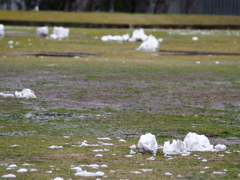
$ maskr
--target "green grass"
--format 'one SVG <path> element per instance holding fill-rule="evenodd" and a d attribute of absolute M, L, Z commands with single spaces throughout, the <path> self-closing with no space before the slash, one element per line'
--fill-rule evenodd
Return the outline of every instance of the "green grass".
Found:
<path fill-rule="evenodd" d="M 240 136 L 239 129 L 239 56 L 196 56 L 168 55 L 158 52 L 142 52 L 134 50 L 139 46 L 141 42 L 103 42 L 99 39 L 93 38 L 109 34 L 120 34 L 131 33 L 133 30 L 120 30 L 116 29 L 106 30 L 70 28 L 70 37 L 61 41 L 57 40 L 35 38 L 36 29 L 32 27 L 6 27 L 7 34 L 0 42 L 0 91 L 11 93 L 27 88 L 33 89 L 38 99 L 24 99 L 0 98 L 0 142 L 1 146 L 0 157 L 1 162 L 0 171 L 0 176 L 11 173 L 16 174 L 18 179 L 52 179 L 58 176 L 65 178 L 80 179 L 74 176 L 75 171 L 70 169 L 72 165 L 107 164 L 107 168 L 92 169 L 86 167 L 82 169 L 95 172 L 99 170 L 104 171 L 108 179 L 169 179 L 164 173 L 169 172 L 173 174 L 173 179 L 177 179 L 177 175 L 182 175 L 184 179 L 237 179 L 239 173 L 239 151 L 239 140 Z M 156 135 L 158 143 L 162 146 L 165 141 L 175 139 L 183 139 L 188 132 L 194 132 L 212 137 L 215 145 L 219 141 L 228 143 L 226 148 L 233 153 L 229 154 L 222 152 L 194 152 L 189 156 L 184 157 L 179 155 L 171 156 L 175 159 L 169 160 L 159 148 L 155 161 L 146 161 L 151 155 L 147 154 L 135 156 L 131 158 L 124 157 L 129 153 L 129 146 L 138 142 L 140 135 L 150 131 Z M 235 52 L 240 53 L 238 46 L 240 39 L 237 31 L 203 31 L 211 34 L 203 34 L 199 31 L 180 30 L 147 30 L 146 34 L 152 34 L 159 38 L 165 38 L 159 48 L 169 50 L 190 50 L 228 52 Z M 91 52 L 103 54 L 99 56 L 93 56 L 77 58 L 54 57 L 16 56 L 8 54 L 31 51 Z M 111 142 L 116 146 L 84 147 L 72 147 L 86 139 L 91 144 L 99 143 L 98 137 L 112 137 Z M 25 162 L 33 165 L 27 168 L 36 168 L 38 172 L 17 173 L 16 170 L 22 167 Z M 103 152 L 104 157 L 96 158 L 92 149 L 107 148 L 110 152 Z M 212 175 L 213 171 L 222 171 L 227 168 L 227 175 Z M 138 174 L 130 173 L 145 168 L 154 171 Z M 11 170 L 5 170 L 9 164 L 17 164 L 18 168 Z M 9 48 L 8 41 L 20 42 L 13 48 Z M 62 149 L 48 149 L 52 145 L 64 146 Z M 199 41 L 195 42 L 191 40 L 191 36 L 199 36 Z M 12 34 L 7 31 L 15 31 L 26 32 L 21 34 Z M 118 138 L 126 139 L 126 143 L 120 142 Z M 209 160 L 203 163 L 198 157 Z M 180 35 L 184 32 L 193 33 L 186 35 Z M 53 169 L 51 175 L 45 172 Z M 207 165 L 211 169 L 203 169 Z M 206 171 L 202 175 L 199 171 Z M 66 139 L 62 136 L 71 136 Z M 14 148 L 14 144 L 20 145 Z M 221 153 L 226 156 L 220 157 Z"/>
<path fill-rule="evenodd" d="M 228 16 L 206 15 L 177 15 L 143 14 L 138 14 L 116 13 L 100 13 L 78 12 L 65 12 L 43 11 L 36 12 L 30 11 L 0 11 L 0 19 L 5 20 L 10 20 L 33 21 L 58 22 L 67 22 L 90 23 L 98 23 L 121 24 L 130 24 L 153 25 L 162 25 L 166 24 L 183 25 L 239 25 L 240 20 L 240 16 Z"/>

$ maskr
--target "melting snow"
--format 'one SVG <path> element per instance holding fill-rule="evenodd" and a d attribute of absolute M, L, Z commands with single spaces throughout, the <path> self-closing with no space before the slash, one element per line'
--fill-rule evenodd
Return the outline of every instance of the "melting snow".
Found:
<path fill-rule="evenodd" d="M 151 51 L 155 51 L 157 50 L 159 46 L 159 42 L 158 41 L 154 36 L 150 35 L 136 50 Z"/>
<path fill-rule="evenodd" d="M 132 149 L 136 149 L 136 145 L 133 145 L 128 148 Z"/>
<path fill-rule="evenodd" d="M 147 40 L 148 36 L 145 34 L 143 29 L 141 28 L 142 29 L 137 29 L 133 31 L 132 36 L 132 37 L 128 40 L 132 42 L 137 41 L 143 41 Z"/>
<path fill-rule="evenodd" d="M 144 135 L 141 135 L 140 140 L 138 142 L 138 148 L 139 148 L 141 153 L 154 153 L 152 154 L 156 155 L 158 147 L 158 143 L 157 143 L 155 135 L 151 134 L 152 133 L 148 133 Z"/>
<path fill-rule="evenodd" d="M 16 175 L 12 174 L 7 174 L 2 176 L 4 178 L 16 178 Z"/>
<path fill-rule="evenodd" d="M 213 174 L 218 174 L 219 175 L 226 174 L 226 172 L 214 171 Z"/>
<path fill-rule="evenodd" d="M 5 97 L 14 97 L 14 94 L 6 94 L 2 92 L 0 92 L 0 96 Z"/>
<path fill-rule="evenodd" d="M 16 97 L 19 98 L 27 98 L 25 99 L 32 98 L 36 98 L 36 96 L 32 90 L 30 89 L 24 89 L 20 92 L 16 91 L 15 94 Z"/>
<path fill-rule="evenodd" d="M 27 172 L 29 170 L 25 168 L 21 168 L 17 170 L 17 172 L 22 173 Z"/>
<path fill-rule="evenodd" d="M 59 146 L 53 145 L 48 147 L 51 149 L 56 149 L 63 148 L 63 146 Z"/>

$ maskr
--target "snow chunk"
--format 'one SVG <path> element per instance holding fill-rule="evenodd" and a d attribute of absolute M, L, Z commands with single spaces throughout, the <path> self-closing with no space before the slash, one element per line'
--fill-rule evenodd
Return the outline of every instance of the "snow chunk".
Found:
<path fill-rule="evenodd" d="M 32 90 L 30 89 L 23 89 L 21 92 L 15 91 L 15 96 L 18 98 L 27 98 L 25 99 L 32 98 L 36 98 L 36 96 Z"/>
<path fill-rule="evenodd" d="M 136 149 L 136 145 L 133 145 L 128 148 L 132 149 Z"/>
<path fill-rule="evenodd" d="M 192 37 L 193 42 L 194 41 L 197 41 L 198 39 L 198 37 Z"/>
<path fill-rule="evenodd" d="M 150 35 L 136 50 L 151 51 L 155 51 L 157 50 L 159 46 L 159 42 L 154 36 Z"/>
<path fill-rule="evenodd" d="M 105 137 L 101 138 L 96 138 L 99 140 L 110 140 L 112 139 L 108 137 Z"/>
<path fill-rule="evenodd" d="M 218 174 L 219 175 L 226 174 L 226 172 L 224 172 L 214 171 L 213 174 Z"/>
<path fill-rule="evenodd" d="M 22 173 L 27 172 L 29 170 L 25 168 L 21 168 L 17 170 L 17 172 Z"/>
<path fill-rule="evenodd" d="M 5 97 L 14 97 L 14 94 L 6 94 L 2 92 L 0 92 L 0 96 Z"/>
<path fill-rule="evenodd" d="M 170 141 L 168 141 L 164 142 L 163 151 L 164 154 L 183 154 L 187 153 L 184 143 L 180 140 L 173 140 L 171 144 Z"/>
<path fill-rule="evenodd" d="M 158 147 L 158 144 L 156 140 L 155 135 L 154 135 L 150 133 L 146 133 L 145 135 L 141 135 L 140 140 L 138 142 L 138 148 L 139 148 L 141 153 L 154 153 L 152 154 L 156 155 Z"/>
<path fill-rule="evenodd" d="M 59 146 L 53 145 L 48 147 L 51 149 L 58 149 L 63 148 L 63 146 Z"/>
<path fill-rule="evenodd" d="M 60 177 L 57 177 L 52 180 L 64 180 L 64 179 Z"/>
<path fill-rule="evenodd" d="M 116 35 L 114 36 L 110 35 L 102 36 L 101 39 L 103 41 L 128 41 L 129 37 L 129 34 L 123 34 L 125 35 L 120 36 L 122 35 Z"/>
<path fill-rule="evenodd" d="M 225 151 L 226 150 L 226 146 L 222 144 L 218 144 L 215 146 L 215 150 L 218 151 Z"/>
<path fill-rule="evenodd" d="M 46 25 L 45 27 L 41 27 L 37 28 L 37 37 L 44 37 L 44 38 L 48 36 L 48 28 Z"/>
<path fill-rule="evenodd" d="M 16 175 L 12 174 L 5 174 L 7 175 L 3 175 L 2 178 L 16 178 Z"/>
<path fill-rule="evenodd" d="M 87 140 L 84 140 L 81 144 L 80 146 L 79 144 L 79 147 L 90 146 L 100 146 L 97 144 L 89 144 L 88 145 Z"/>
<path fill-rule="evenodd" d="M 53 32 L 53 34 L 57 35 L 55 36 L 56 38 L 54 39 L 59 38 L 65 38 L 69 37 L 69 29 L 68 28 L 60 27 L 54 27 Z M 50 37 L 51 39 L 51 34 Z"/>
<path fill-rule="evenodd" d="M 163 174 L 167 176 L 172 176 L 174 174 L 167 172 L 165 173 Z"/>
<path fill-rule="evenodd" d="M 189 132 L 184 139 L 184 143 L 187 150 L 190 151 L 212 151 L 214 150 L 213 145 L 211 145 L 208 139 L 205 135 L 197 135 L 199 134 Z"/>
<path fill-rule="evenodd" d="M 89 177 L 100 176 L 104 176 L 105 174 L 105 173 L 100 171 L 94 172 L 87 172 L 86 170 L 84 171 L 77 170 L 77 173 L 76 171 L 75 176 Z"/>
<path fill-rule="evenodd" d="M 3 38 L 4 36 L 4 25 L 2 24 L 0 24 L 0 38 Z"/>
<path fill-rule="evenodd" d="M 143 41 L 147 40 L 148 36 L 145 34 L 143 29 L 141 28 L 142 29 L 137 29 L 133 31 L 132 36 L 132 37 L 128 40 L 132 42 L 137 41 Z"/>

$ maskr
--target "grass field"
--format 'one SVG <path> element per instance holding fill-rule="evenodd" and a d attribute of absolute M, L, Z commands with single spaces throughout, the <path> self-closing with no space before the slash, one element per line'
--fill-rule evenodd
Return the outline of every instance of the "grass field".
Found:
<path fill-rule="evenodd" d="M 53 179 L 58 176 L 67 179 L 97 179 L 97 177 L 90 178 L 78 177 L 74 175 L 75 171 L 70 168 L 77 166 L 95 164 L 107 166 L 96 169 L 87 166 L 81 169 L 93 172 L 102 171 L 106 174 L 99 179 L 179 179 L 178 174 L 184 179 L 238 179 L 240 172 L 240 124 L 239 120 L 240 100 L 239 92 L 240 78 L 240 57 L 228 55 L 191 56 L 160 52 L 144 52 L 135 50 L 141 42 L 104 42 L 99 39 L 104 35 L 121 35 L 127 33 L 131 34 L 132 30 L 106 29 L 86 29 L 70 28 L 70 38 L 58 40 L 36 38 L 36 28 L 32 27 L 5 27 L 6 34 L 4 38 L 0 40 L 0 92 L 11 93 L 27 88 L 32 89 L 38 98 L 34 99 L 0 98 L 0 142 L 1 146 L 0 157 L 0 176 L 7 174 L 15 174 L 18 179 Z M 228 30 L 224 31 L 213 30 L 203 31 L 181 30 L 145 30 L 146 35 L 152 34 L 165 40 L 160 44 L 160 49 L 167 50 L 181 50 L 240 53 L 239 45 L 240 41 L 240 32 Z M 135 155 L 131 157 L 126 157 L 130 151 L 129 146 L 137 143 L 141 134 L 151 132 L 156 135 L 159 146 L 168 140 L 183 139 L 188 132 L 193 132 L 206 135 L 214 145 L 219 143 L 227 145 L 227 151 L 221 152 L 193 152 L 188 156 L 174 155 L 166 158 L 160 148 L 154 161 L 146 160 L 151 154 Z M 82 57 L 63 57 L 29 56 L 12 55 L 11 53 L 31 52 L 32 51 L 68 52 L 77 52 L 98 53 L 102 55 Z M 85 139 L 90 144 L 97 144 L 101 141 L 115 144 L 111 146 L 100 146 L 78 147 Z M 15 172 L 21 168 L 27 168 L 29 172 L 21 173 Z M 6 170 L 10 164 L 16 164 L 17 168 Z M 49 149 L 51 145 L 63 146 L 58 149 Z M 102 137 L 110 137 L 112 140 L 98 140 Z M 92 150 L 105 148 L 104 152 L 96 152 Z M 192 36 L 197 36 L 200 40 L 192 41 Z M 222 175 L 213 174 L 214 171 L 226 173 Z M 10 49 L 9 41 L 15 42 Z M 172 173 L 172 177 L 165 175 L 166 172 Z M 95 157 L 100 153 L 104 157 Z M 122 138 L 127 142 L 119 141 Z M 27 167 L 25 163 L 32 164 Z"/>
<path fill-rule="evenodd" d="M 119 24 L 130 24 L 153 25 L 184 25 L 239 25 L 240 20 L 240 16 L 228 16 L 206 15 L 178 15 L 148 14 L 137 14 L 115 13 L 110 14 L 108 13 L 99 13 L 77 12 L 65 12 L 43 11 L 36 12 L 30 11 L 0 11 L 0 20 L 9 20 L 32 21 L 57 22 L 66 22 L 89 23 L 96 23 Z"/>

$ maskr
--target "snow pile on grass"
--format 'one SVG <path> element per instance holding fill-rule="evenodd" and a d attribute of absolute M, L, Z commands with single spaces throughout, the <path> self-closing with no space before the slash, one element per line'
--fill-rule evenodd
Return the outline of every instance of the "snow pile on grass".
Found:
<path fill-rule="evenodd" d="M 4 25 L 2 24 L 0 24 L 0 38 L 3 38 L 4 36 Z"/>
<path fill-rule="evenodd" d="M 48 36 L 48 28 L 46 25 L 45 27 L 41 27 L 37 28 L 37 37 L 44 37 L 44 38 Z"/>
<path fill-rule="evenodd" d="M 120 36 L 122 35 L 117 35 L 113 36 L 109 35 L 105 36 L 102 36 L 101 40 L 104 41 L 128 41 L 129 37 L 130 37 L 129 34 L 123 34 L 125 35 Z"/>
<path fill-rule="evenodd" d="M 88 177 L 103 176 L 105 175 L 105 173 L 101 171 L 93 172 L 89 172 L 85 170 L 83 172 L 82 168 L 78 167 L 74 167 L 76 168 L 71 168 L 76 170 L 75 176 Z"/>
<path fill-rule="evenodd" d="M 26 98 L 27 99 L 32 98 L 36 98 L 36 96 L 32 90 L 30 89 L 24 89 L 20 92 L 16 91 L 15 94 L 16 97 L 19 98 Z"/>
<path fill-rule="evenodd" d="M 136 50 L 151 51 L 155 51 L 157 50 L 159 46 L 159 42 L 154 36 L 150 35 Z"/>
<path fill-rule="evenodd" d="M 156 155 L 158 147 L 158 144 L 156 140 L 155 135 L 151 134 L 152 133 L 148 133 L 144 135 L 141 135 L 140 140 L 138 142 L 138 148 L 139 148 L 141 153 L 154 153 L 152 154 Z"/>
<path fill-rule="evenodd" d="M 53 39 L 61 38 L 65 38 L 69 37 L 69 29 L 68 28 L 60 27 L 54 27 L 53 32 L 54 33 L 50 35 L 50 38 Z"/>
<path fill-rule="evenodd" d="M 184 139 L 184 141 L 178 140 L 173 140 L 171 144 L 170 141 L 166 141 L 164 144 L 163 149 L 163 153 L 168 154 L 181 154 L 188 153 L 192 151 L 222 151 L 226 150 L 226 146 L 224 145 L 219 144 L 214 147 L 215 146 L 211 145 L 209 139 L 204 135 L 199 135 L 195 133 L 189 132 Z"/>
<path fill-rule="evenodd" d="M 134 30 L 132 36 L 129 40 L 129 41 L 133 42 L 138 41 L 143 41 L 147 40 L 148 36 L 145 34 L 143 29 L 141 28 L 142 29 L 138 29 Z"/>

